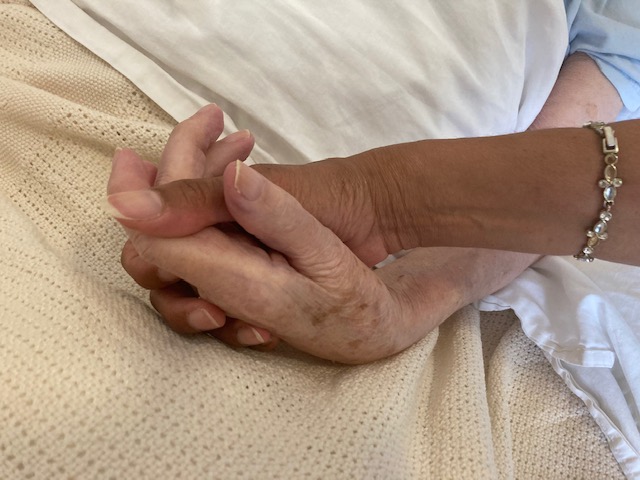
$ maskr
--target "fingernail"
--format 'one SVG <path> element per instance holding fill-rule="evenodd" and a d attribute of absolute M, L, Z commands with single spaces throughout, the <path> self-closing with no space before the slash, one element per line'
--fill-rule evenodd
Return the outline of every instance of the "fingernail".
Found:
<path fill-rule="evenodd" d="M 249 201 L 254 201 L 260 197 L 265 185 L 265 178 L 253 169 L 245 165 L 239 159 L 236 163 L 236 173 L 234 185 L 239 194 Z"/>
<path fill-rule="evenodd" d="M 242 131 L 235 132 L 229 135 L 222 140 L 226 142 L 227 143 L 234 143 L 248 138 L 252 135 L 251 134 L 249 130 L 240 130 Z"/>
<path fill-rule="evenodd" d="M 151 190 L 140 190 L 108 195 L 104 206 L 108 213 L 114 217 L 122 219 L 139 220 L 149 219 L 157 216 L 161 214 L 163 209 L 163 201 L 159 194 Z"/>
<path fill-rule="evenodd" d="M 112 156 L 112 168 L 116 168 L 118 164 L 120 161 L 120 157 L 121 153 L 124 149 L 120 147 L 116 147 Z"/>
<path fill-rule="evenodd" d="M 214 108 L 219 109 L 219 106 L 215 103 L 210 103 L 200 108 L 196 113 L 196 114 L 204 111 L 211 108 L 212 109 Z"/>
<path fill-rule="evenodd" d="M 254 346 L 264 344 L 265 340 L 262 336 L 256 329 L 252 327 L 247 326 L 239 328 L 236 334 L 239 343 L 245 346 Z"/>
<path fill-rule="evenodd" d="M 221 327 L 220 323 L 215 320 L 206 310 L 202 309 L 197 309 L 187 315 L 187 323 L 194 329 L 200 331 L 207 331 L 219 328 Z"/>

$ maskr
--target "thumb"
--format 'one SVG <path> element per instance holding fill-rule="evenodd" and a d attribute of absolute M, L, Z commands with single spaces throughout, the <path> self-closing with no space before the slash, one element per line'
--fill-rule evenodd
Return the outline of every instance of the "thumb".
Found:
<path fill-rule="evenodd" d="M 168 183 L 162 186 L 150 188 L 153 181 L 144 171 L 146 165 L 133 151 L 120 151 L 115 156 L 109 181 L 105 207 L 108 213 L 118 220 L 122 225 L 148 235 L 163 237 L 176 237 L 190 235 L 212 225 L 233 220 L 224 204 L 222 177 L 181 180 Z"/>
<path fill-rule="evenodd" d="M 238 161 L 227 166 L 223 175 L 225 201 L 233 219 L 247 231 L 269 247 L 285 255 L 293 267 L 312 278 L 327 273 L 335 274 L 335 266 L 339 265 L 344 268 L 357 259 L 335 234 L 321 223 L 292 196 L 284 190 L 270 181 L 255 170 Z"/>

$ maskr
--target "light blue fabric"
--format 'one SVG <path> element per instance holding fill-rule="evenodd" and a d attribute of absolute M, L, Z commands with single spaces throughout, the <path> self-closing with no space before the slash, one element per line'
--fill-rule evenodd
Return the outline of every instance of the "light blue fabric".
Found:
<path fill-rule="evenodd" d="M 569 54 L 579 51 L 587 53 L 595 60 L 604 74 L 618 91 L 624 104 L 624 108 L 618 119 L 640 118 L 640 0 L 564 0 L 569 31 Z"/>

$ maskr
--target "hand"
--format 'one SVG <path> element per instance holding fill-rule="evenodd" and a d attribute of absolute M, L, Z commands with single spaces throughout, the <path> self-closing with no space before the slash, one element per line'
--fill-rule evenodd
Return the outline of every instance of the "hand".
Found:
<path fill-rule="evenodd" d="M 221 187 L 221 168 L 233 159 L 229 154 L 232 150 L 217 148 L 212 154 L 202 147 L 213 149 L 217 144 L 210 147 L 208 141 L 207 116 L 199 113 L 178 126 L 167 145 L 167 150 L 172 152 L 171 156 L 164 154 L 160 166 L 161 173 L 170 167 L 178 173 L 162 174 L 162 181 L 156 181 L 151 204 L 162 208 L 160 212 L 140 209 L 138 199 L 133 212 L 130 207 L 132 199 L 129 194 L 122 197 L 110 196 L 109 203 L 121 211 L 115 213 L 125 226 L 130 225 L 148 234 L 163 237 L 183 236 L 194 233 L 210 225 L 234 221 L 225 205 Z M 257 165 L 253 167 L 292 195 L 323 224 L 335 232 L 352 251 L 369 266 L 375 265 L 397 250 L 387 246 L 376 222 L 376 205 L 384 202 L 384 167 L 377 168 L 375 176 L 365 174 L 361 166 L 377 162 L 384 163 L 379 151 L 370 151 L 347 158 L 330 159 L 305 165 Z M 206 158 L 209 163 L 205 175 L 200 174 L 205 167 L 197 165 Z M 199 158 L 197 162 L 186 160 L 186 167 L 181 167 L 182 159 Z"/>
<path fill-rule="evenodd" d="M 244 160 L 253 148 L 254 138 L 246 131 L 237 132 L 218 141 L 224 125 L 222 112 L 216 105 L 210 105 L 197 112 L 194 116 L 178 125 L 173 131 L 161 157 L 159 168 L 148 162 L 143 162 L 133 151 L 116 152 L 113 163 L 142 168 L 146 177 L 140 184 L 129 185 L 130 188 L 148 188 L 151 183 L 157 186 L 169 184 L 176 180 L 220 175 L 227 164 L 239 158 Z M 123 249 L 121 260 L 125 269 L 137 283 L 150 290 L 150 302 L 163 316 L 172 328 L 183 333 L 198 333 L 205 331 L 231 345 L 262 345 L 264 349 L 274 348 L 278 341 L 266 331 L 252 327 L 234 319 L 226 319 L 225 314 L 219 308 L 200 298 L 191 286 L 168 272 L 158 269 L 155 265 L 147 263 L 138 254 L 128 240 Z M 114 184 L 113 178 L 108 189 L 122 187 Z M 120 198 L 131 209 L 130 199 Z M 134 162 L 128 162 L 133 157 Z"/>
<path fill-rule="evenodd" d="M 222 112 L 214 105 L 204 108 L 174 130 L 163 153 L 158 170 L 154 165 L 137 160 L 147 171 L 148 180 L 154 183 L 155 190 L 161 194 L 161 203 L 171 207 L 161 215 L 152 214 L 152 219 L 135 222 L 137 228 L 144 232 L 160 236 L 181 236 L 197 232 L 210 224 L 232 220 L 226 208 L 220 188 L 220 175 L 227 163 L 238 158 L 246 158 L 253 145 L 253 138 L 246 132 L 239 132 L 216 142 L 223 128 Z M 272 349 L 278 341 L 268 331 L 225 316 L 224 312 L 200 298 L 190 285 L 145 261 L 138 254 L 130 241 L 124 245 L 121 259 L 125 269 L 137 283 L 150 290 L 150 298 L 153 305 L 174 330 L 187 334 L 205 331 L 233 346 L 261 346 Z M 347 164 L 339 165 L 323 161 L 323 168 L 310 172 L 293 168 L 267 165 L 257 167 L 291 188 L 297 189 L 310 205 L 335 229 L 341 232 L 341 238 L 358 253 L 370 266 L 388 256 L 378 243 L 370 228 L 361 228 L 362 220 L 372 216 L 361 214 L 366 209 L 354 207 L 354 179 Z M 130 216 L 132 207 L 144 215 L 146 211 L 130 192 L 123 195 L 111 195 L 108 200 L 123 211 L 115 215 L 122 217 Z M 115 155 L 114 162 L 127 168 L 128 158 L 137 157 L 133 151 L 122 151 Z M 149 187 L 148 183 L 132 184 L 125 191 Z M 360 205 L 369 205 L 360 194 Z M 309 178 L 318 183 L 313 186 L 308 183 Z M 320 192 L 316 185 L 321 185 L 325 188 Z M 114 192 L 112 179 L 109 192 Z M 192 179 L 176 183 L 175 180 Z M 122 220 L 126 226 L 130 220 Z"/>
<path fill-rule="evenodd" d="M 394 325 L 414 334 L 417 341 L 427 324 L 427 331 L 440 323 L 458 308 L 505 285 L 532 261 L 507 252 L 468 249 L 417 249 L 393 263 L 375 272 L 394 291 L 410 315 Z M 152 165 L 146 165 L 132 151 L 121 152 L 114 160 L 114 172 L 120 172 L 111 178 L 109 201 L 123 211 L 115 214 L 123 223 L 144 233 L 163 237 L 182 236 L 197 232 L 209 224 L 234 220 L 223 202 L 222 179 L 217 177 L 204 179 L 173 182 L 153 188 L 152 205 L 160 208 L 160 213 L 141 209 L 139 199 L 131 203 L 132 197 L 139 196 L 130 190 L 144 190 L 153 182 L 144 179 L 144 169 L 156 171 Z M 312 171 L 303 167 L 259 166 L 257 167 L 290 191 L 294 191 L 315 214 L 341 233 L 340 238 L 360 255 L 368 266 L 385 257 L 387 252 L 380 238 L 370 226 L 371 203 L 362 202 L 365 190 L 357 177 L 358 172 L 339 159 L 316 163 Z M 142 260 L 131 246 L 122 254 L 126 270 L 143 286 L 153 289 L 151 296 L 154 305 L 173 329 L 186 334 L 214 328 L 206 325 L 201 327 L 188 322 L 189 314 L 200 308 L 224 322 L 224 312 L 194 295 L 193 289 L 184 282 L 160 289 L 168 283 L 165 279 L 168 272 L 158 276 L 158 268 Z M 207 156 L 208 140 L 207 115 L 197 114 L 172 135 L 167 150 L 176 159 L 187 157 L 208 158 L 219 172 L 234 155 L 221 155 L 224 149 L 217 149 L 218 157 Z M 267 329 L 254 328 L 238 320 L 227 319 L 224 327 L 214 330 L 215 336 L 233 345 L 253 345 L 270 338 Z M 192 176 L 198 173 L 187 167 L 173 177 Z M 355 171 L 355 177 L 337 175 L 342 171 Z M 238 232 L 231 232 L 238 240 L 247 241 Z M 275 345 L 276 338 L 272 336 L 269 345 Z M 193 144 L 202 146 L 194 151 Z M 161 169 L 166 167 L 166 162 L 161 162 Z M 195 163 L 187 159 L 187 166 Z M 120 196 L 116 192 L 128 192 Z M 487 265 L 495 265 L 495 268 L 487 268 Z M 209 173 L 214 173 L 210 164 Z"/>
<path fill-rule="evenodd" d="M 158 238 L 129 229 L 133 245 L 145 262 L 157 266 L 194 286 L 202 298 L 221 308 L 226 315 L 263 328 L 298 348 L 324 358 L 349 363 L 366 362 L 396 353 L 414 343 L 461 306 L 464 300 L 446 272 L 449 268 L 441 264 L 431 270 L 442 279 L 431 291 L 432 309 L 416 308 L 414 290 L 423 286 L 416 284 L 417 276 L 411 273 L 402 259 L 386 267 L 373 271 L 357 258 L 339 238 L 302 207 L 294 198 L 249 167 L 237 162 L 226 167 L 221 186 L 228 213 L 243 229 L 261 242 L 257 242 L 242 233 L 211 227 L 189 236 L 177 238 Z M 137 156 L 124 156 L 115 161 L 109 187 L 111 194 L 150 187 L 148 168 Z"/>

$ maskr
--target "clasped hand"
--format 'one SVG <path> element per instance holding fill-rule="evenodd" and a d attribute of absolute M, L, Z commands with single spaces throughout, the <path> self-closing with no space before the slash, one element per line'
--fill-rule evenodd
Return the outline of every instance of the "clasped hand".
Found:
<path fill-rule="evenodd" d="M 122 255 L 123 268 L 141 285 L 151 291 L 151 302 L 172 328 L 183 333 L 209 332 L 231 345 L 274 345 L 277 338 L 315 356 L 346 363 L 360 363 L 375 360 L 401 351 L 425 335 L 465 302 L 446 274 L 446 259 L 429 254 L 430 275 L 416 274 L 411 254 L 378 270 L 370 267 L 387 256 L 383 240 L 376 230 L 375 217 L 366 192 L 344 186 L 346 181 L 358 184 L 350 165 L 338 159 L 311 170 L 304 167 L 259 166 L 278 185 L 236 159 L 246 158 L 254 145 L 249 132 L 238 132 L 218 141 L 224 124 L 221 110 L 212 104 L 176 127 L 167 144 L 157 168 L 130 150 L 116 151 L 108 187 L 109 208 L 126 230 L 129 238 Z M 424 286 L 416 283 L 431 278 L 432 309 L 426 312 L 415 299 L 415 291 L 424 292 Z"/>

